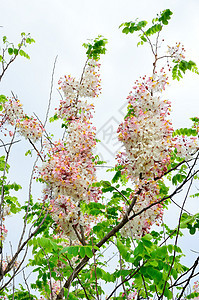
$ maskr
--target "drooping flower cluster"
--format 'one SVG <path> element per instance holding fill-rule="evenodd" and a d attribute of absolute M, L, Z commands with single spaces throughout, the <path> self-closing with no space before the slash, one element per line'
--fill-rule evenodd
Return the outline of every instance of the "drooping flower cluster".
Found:
<path fill-rule="evenodd" d="M 68 135 L 65 142 L 59 141 L 49 148 L 47 157 L 50 156 L 43 164 L 40 170 L 41 178 L 50 185 L 53 190 L 54 195 L 57 196 L 61 194 L 71 196 L 76 202 L 83 198 L 88 203 L 91 201 L 98 201 L 98 191 L 96 194 L 96 189 L 89 186 L 96 181 L 94 164 L 93 160 L 94 158 L 91 151 L 95 144 L 93 128 L 88 121 L 82 122 L 78 120 L 71 123 L 71 125 L 68 130 Z"/>
<path fill-rule="evenodd" d="M 177 155 L 187 159 L 193 154 L 197 147 L 196 139 L 187 137 L 172 137 L 173 130 L 171 122 L 167 119 L 170 112 L 170 102 L 161 98 L 161 94 L 168 83 L 168 79 L 162 68 L 159 77 L 155 74 L 149 78 L 143 77 L 140 82 L 136 81 L 133 92 L 128 96 L 128 112 L 123 123 L 119 125 L 118 131 L 119 139 L 123 144 L 125 150 L 117 155 L 118 163 L 123 166 L 123 171 L 133 182 L 138 187 L 132 195 L 132 199 L 140 188 L 141 193 L 138 196 L 132 212 L 129 217 L 154 203 L 160 201 L 159 189 L 155 181 L 161 178 L 167 170 L 170 160 L 170 154 L 177 148 Z M 157 204 L 146 210 L 141 214 L 137 216 L 127 223 L 122 230 L 122 234 L 126 236 L 133 236 L 138 238 L 148 232 L 152 224 L 161 220 L 163 211 L 161 204 Z M 179 53 L 177 51 L 180 45 L 176 45 L 177 49 L 175 53 Z"/>
<path fill-rule="evenodd" d="M 29 117 L 25 115 L 23 110 L 22 105 L 19 100 L 13 99 L 9 99 L 8 101 L 4 103 L 4 114 L 8 123 L 14 126 L 16 126 L 17 132 L 21 135 L 25 137 L 26 139 L 30 139 L 32 142 L 36 142 L 42 135 L 44 130 L 43 126 L 38 122 L 38 120 L 33 117 Z"/>
<path fill-rule="evenodd" d="M 90 224 L 94 221 L 93 217 L 80 213 L 80 201 L 84 201 L 87 203 L 93 201 L 97 202 L 100 195 L 100 188 L 92 187 L 92 183 L 96 182 L 95 169 L 91 151 L 95 143 L 91 125 L 87 122 L 81 123 L 78 119 L 78 122 L 73 122 L 69 128 L 68 137 L 64 143 L 60 141 L 50 149 L 47 154 L 51 157 L 41 166 L 40 172 L 41 177 L 47 184 L 48 182 L 49 192 L 53 190 L 53 196 L 51 200 L 51 204 L 50 209 L 53 219 L 57 222 L 64 234 L 70 236 L 71 240 L 76 238 L 74 229 L 77 225 L 81 225 L 85 227 L 85 233 L 89 233 Z M 47 195 L 47 190 L 45 192 Z"/>
<path fill-rule="evenodd" d="M 164 89 L 166 84 L 168 83 L 166 75 L 164 73 L 159 77 L 151 78 L 147 79 L 144 77 L 142 82 L 136 82 L 136 86 L 134 88 L 135 92 L 130 94 L 128 97 L 129 106 L 128 107 L 129 111 L 123 123 L 119 125 L 118 131 L 119 135 L 119 139 L 123 144 L 125 148 L 125 152 L 118 154 L 118 163 L 124 165 L 129 177 L 133 180 L 136 178 L 153 178 L 164 173 L 169 160 L 169 155 L 172 150 L 171 148 L 172 134 L 173 130 L 170 123 L 166 118 L 170 110 L 170 102 L 166 100 L 160 100 L 160 96 L 158 94 Z"/>
<path fill-rule="evenodd" d="M 60 106 L 57 113 L 58 117 L 68 121 L 67 135 L 64 141 L 59 141 L 52 144 L 54 145 L 47 144 L 47 155 L 43 164 L 39 170 L 40 176 L 48 185 L 44 192 L 46 197 L 50 197 L 50 212 L 54 220 L 58 225 L 63 234 L 73 240 L 77 239 L 78 235 L 81 236 L 83 230 L 86 237 L 91 231 L 91 226 L 96 220 L 96 218 L 80 211 L 81 202 L 88 203 L 93 201 L 96 202 L 99 200 L 101 192 L 98 187 L 92 187 L 92 184 L 96 182 L 95 167 L 95 160 L 92 151 L 96 144 L 95 135 L 96 128 L 92 124 L 90 120 L 92 117 L 91 110 L 93 110 L 93 105 L 79 99 L 79 97 L 96 97 L 99 93 L 99 76 L 95 68 L 100 67 L 94 60 L 88 62 L 88 66 L 85 69 L 79 84 L 74 78 L 67 76 L 59 82 L 64 93 L 65 99 L 60 101 Z"/>

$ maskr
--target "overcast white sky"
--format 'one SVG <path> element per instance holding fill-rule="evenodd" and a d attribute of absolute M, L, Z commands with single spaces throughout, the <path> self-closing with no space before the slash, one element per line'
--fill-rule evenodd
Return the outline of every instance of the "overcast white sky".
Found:
<path fill-rule="evenodd" d="M 31 57 L 30 61 L 20 58 L 12 65 L 2 81 L 0 94 L 10 95 L 11 90 L 16 94 L 24 105 L 25 111 L 30 114 L 34 111 L 43 121 L 48 101 L 53 63 L 56 55 L 58 55 L 54 81 L 55 85 L 52 104 L 52 113 L 60 98 L 56 91 L 57 81 L 61 75 L 68 74 L 80 76 L 85 59 L 85 51 L 81 46 L 83 42 L 100 34 L 107 38 L 109 42 L 106 56 L 102 58 L 101 76 L 102 80 L 102 94 L 97 101 L 95 123 L 99 131 L 108 121 L 115 128 L 122 119 L 121 108 L 124 104 L 133 83 L 140 75 L 151 74 L 152 66 L 152 58 L 149 47 L 136 48 L 137 37 L 133 35 L 125 35 L 117 28 L 122 22 L 134 20 L 138 17 L 141 19 L 150 20 L 159 12 L 168 8 L 174 12 L 171 20 L 162 35 L 165 39 L 167 44 L 172 45 L 177 41 L 181 41 L 187 50 L 187 58 L 194 60 L 199 66 L 199 0 L 138 0 L 102 0 L 98 1 L 90 0 L 36 0 L 32 1 L 24 0 L 0 0 L 0 25 L 4 27 L 0 29 L 0 37 L 6 35 L 10 41 L 18 41 L 21 32 L 30 32 L 36 43 L 30 46 L 27 50 Z M 167 95 L 172 102 L 173 116 L 173 122 L 176 127 L 185 127 L 189 118 L 199 114 L 199 103 L 197 87 L 199 86 L 199 76 L 188 73 L 180 83 L 172 83 L 168 90 Z M 22 169 L 23 152 L 18 144 L 15 149 L 18 159 L 13 159 L 21 171 L 16 173 L 20 182 L 25 183 L 31 171 L 26 168 Z M 112 161 L 113 155 L 103 146 L 99 149 L 105 159 Z M 117 146 L 109 143 L 108 148 L 115 151 Z M 103 141 L 103 131 L 98 132 Z"/>

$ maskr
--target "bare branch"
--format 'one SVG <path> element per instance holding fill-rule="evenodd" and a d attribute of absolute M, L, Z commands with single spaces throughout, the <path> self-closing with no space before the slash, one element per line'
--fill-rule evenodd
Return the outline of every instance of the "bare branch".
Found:
<path fill-rule="evenodd" d="M 50 109 L 52 94 L 53 89 L 54 75 L 56 63 L 58 56 L 58 54 L 55 58 L 54 64 L 53 67 L 51 82 L 50 93 L 48 105 L 47 112 L 46 111 L 46 116 L 43 127 L 45 128 L 47 122 Z"/>

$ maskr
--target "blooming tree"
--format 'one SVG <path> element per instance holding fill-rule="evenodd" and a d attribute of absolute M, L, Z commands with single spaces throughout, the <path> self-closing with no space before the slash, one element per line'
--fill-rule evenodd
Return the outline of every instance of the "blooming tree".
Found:
<path fill-rule="evenodd" d="M 44 123 L 39 117 L 26 115 L 20 100 L 13 94 L 11 99 L 1 94 L 1 149 L 5 153 L 0 157 L 1 185 L 1 220 L 0 229 L 1 235 L 0 294 L 2 299 L 131 299 L 195 298 L 199 297 L 198 282 L 195 281 L 192 291 L 187 291 L 193 277 L 197 275 L 199 256 L 189 268 L 181 263 L 182 251 L 178 245 L 179 238 L 185 228 L 189 229 L 190 234 L 194 234 L 199 226 L 199 214 L 193 215 L 184 209 L 185 204 L 189 199 L 192 185 L 199 179 L 197 166 L 199 151 L 198 139 L 199 125 L 199 117 L 192 118 L 193 127 L 174 130 L 170 118 L 171 102 L 164 99 L 163 93 L 171 80 L 180 79 L 187 70 L 199 73 L 193 60 L 185 61 L 185 48 L 179 42 L 174 46 L 160 47 L 160 34 L 171 18 L 172 13 L 168 8 L 154 18 L 150 27 L 146 21 L 128 22 L 121 24 L 123 34 L 139 32 L 139 45 L 149 44 L 154 57 L 152 72 L 149 76 L 144 75 L 136 81 L 127 98 L 128 102 L 127 113 L 117 130 L 118 138 L 122 145 L 122 151 L 117 154 L 115 167 L 107 170 L 114 174 L 111 181 L 97 179 L 96 168 L 106 164 L 93 154 L 97 143 L 96 130 L 92 122 L 95 100 L 101 92 L 100 65 L 100 55 L 105 54 L 107 40 L 101 36 L 83 45 L 86 49 L 86 61 L 79 80 L 69 75 L 63 76 L 58 82 L 61 99 L 49 121 L 60 125 L 63 130 L 62 137 L 54 137 L 45 129 L 49 118 L 50 100 Z M 29 199 L 24 203 L 19 203 L 16 197 L 10 191 L 22 188 L 18 184 L 9 182 L 9 157 L 18 136 L 24 137 L 31 145 L 36 154 L 29 186 Z M 12 250 L 9 257 L 3 249 L 7 231 L 4 220 L 7 216 L 24 211 L 24 225 L 15 254 Z M 4 37 L 0 58 L 2 66 L 1 80 L 7 69 L 19 54 L 28 58 L 23 48 L 35 40 L 23 33 L 21 43 L 16 47 Z M 170 229 L 162 220 L 163 213 L 176 195 L 185 190 L 186 194 L 183 199 L 175 229 Z M 37 279 L 29 285 L 28 280 L 24 275 L 24 284 L 15 287 L 14 280 L 26 264 L 26 254 L 30 247 L 33 255 L 27 264 L 37 273 Z M 107 269 L 106 252 L 111 244 L 116 251 L 118 264 L 111 264 Z M 41 199 L 33 199 L 32 184 L 33 180 L 43 187 Z M 172 189 L 166 186 L 165 179 L 171 180 Z M 155 224 L 163 226 L 161 230 L 156 229 Z M 162 67 L 161 62 L 166 62 L 166 67 Z M 10 59 L 6 60 L 6 54 L 10 55 Z M 30 149 L 25 155 L 32 154 Z M 192 197 L 199 197 L 196 192 Z"/>

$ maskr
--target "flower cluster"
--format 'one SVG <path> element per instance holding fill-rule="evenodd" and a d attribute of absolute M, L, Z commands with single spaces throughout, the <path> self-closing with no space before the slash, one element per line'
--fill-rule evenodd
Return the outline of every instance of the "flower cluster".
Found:
<path fill-rule="evenodd" d="M 8 263 L 13 259 L 9 256 L 7 256 L 5 260 L 4 258 L 2 261 L 0 259 L 0 265 L 3 271 L 5 271 L 7 267 Z M 16 269 L 17 269 L 20 263 L 20 261 L 15 260 L 13 267 Z"/>
<path fill-rule="evenodd" d="M 38 122 L 38 120 L 33 117 L 28 118 L 28 116 L 24 114 L 22 105 L 19 100 L 13 99 L 9 99 L 8 101 L 4 103 L 4 113 L 6 117 L 8 123 L 14 126 L 16 126 L 16 128 L 20 135 L 24 136 L 26 139 L 30 139 L 32 142 L 36 142 L 42 135 L 44 130 L 43 126 Z M 12 135 L 12 133 L 9 134 Z"/>
<path fill-rule="evenodd" d="M 66 98 L 70 97 L 71 98 L 78 95 L 80 97 L 91 97 L 93 98 L 99 95 L 101 89 L 100 88 L 100 77 L 99 72 L 100 64 L 96 61 L 92 59 L 90 59 L 87 64 L 84 72 L 82 77 L 79 81 L 69 75 L 64 77 L 60 79 L 59 83 L 60 87 L 63 91 Z"/>
<path fill-rule="evenodd" d="M 11 99 L 9 99 L 4 105 L 5 112 L 4 113 L 6 114 L 8 122 L 12 125 L 15 125 L 16 120 L 22 119 L 24 117 L 24 113 L 23 110 L 22 105 L 19 100 Z"/>
<path fill-rule="evenodd" d="M 185 54 L 184 56 L 186 49 L 185 51 L 183 44 L 182 46 L 180 42 L 178 43 L 175 44 L 177 45 L 170 47 L 169 45 L 168 47 L 168 51 L 167 51 L 168 53 L 174 60 L 179 62 L 185 58 Z"/>
<path fill-rule="evenodd" d="M 131 220 L 122 228 L 121 233 L 124 236 L 130 236 L 134 239 L 140 238 L 147 233 L 149 233 L 151 226 L 155 223 L 159 226 L 159 222 L 162 218 L 163 214 L 163 208 L 161 204 L 157 204 L 152 206 L 148 209 L 144 211 Z M 129 216 L 129 218 L 135 214 L 141 212 L 144 208 L 148 207 L 152 204 L 158 202 L 161 198 L 159 194 L 159 188 L 156 182 L 148 182 L 144 185 L 142 181 L 142 189 L 141 193 L 137 197 L 136 203 L 132 211 Z M 129 200 L 131 200 L 135 196 L 136 192 L 130 195 Z M 127 210 L 124 206 L 124 212 Z"/>
<path fill-rule="evenodd" d="M 82 147 L 82 152 L 78 147 L 82 145 L 74 143 L 76 146 L 76 148 L 70 148 L 70 143 L 77 141 L 79 132 L 79 140 L 84 136 L 83 133 L 74 130 L 73 135 L 69 135 L 70 139 L 69 143 L 60 141 L 56 143 L 55 142 L 53 147 L 49 149 L 47 158 L 39 170 L 41 177 L 48 185 L 53 191 L 54 196 L 65 195 L 73 198 L 73 201 L 77 202 L 83 198 L 88 203 L 91 201 L 98 201 L 98 191 L 96 194 L 96 188 L 89 186 L 96 181 L 94 163 L 92 160 L 94 159 L 90 152 L 90 146 L 88 142 L 87 148 L 83 142 Z M 86 141 L 86 137 L 84 141 Z"/>
<path fill-rule="evenodd" d="M 53 295 L 53 299 L 56 299 L 58 294 L 59 294 L 60 290 L 61 290 L 62 284 L 60 281 L 51 280 L 52 290 Z M 50 282 L 48 282 L 49 288 L 50 286 Z"/>
<path fill-rule="evenodd" d="M 59 85 L 60 85 L 59 89 L 63 91 L 64 95 L 64 99 L 61 100 L 59 108 L 57 110 L 57 117 L 68 120 L 77 119 L 77 114 L 81 109 L 81 113 L 87 114 L 89 118 L 92 117 L 91 112 L 93 105 L 88 103 L 79 98 L 79 97 L 83 98 L 88 97 L 97 97 L 100 93 L 101 90 L 100 85 L 100 79 L 99 72 L 100 64 L 93 60 L 89 60 L 80 80 L 79 82 L 74 78 L 69 75 L 64 77 L 59 80 Z"/>
<path fill-rule="evenodd" d="M 26 116 L 22 119 L 18 121 L 17 120 L 16 126 L 19 133 L 27 139 L 29 139 L 33 142 L 35 142 L 42 136 L 44 129 L 42 125 L 36 119 L 32 117 L 30 118 Z"/>
<path fill-rule="evenodd" d="M 43 164 L 39 171 L 42 179 L 46 182 L 48 187 L 45 191 L 45 195 L 51 195 L 50 206 L 50 211 L 53 218 L 57 223 L 62 231 L 73 240 L 76 238 L 75 227 L 78 231 L 81 224 L 85 229 L 85 233 L 90 233 L 90 224 L 95 220 L 86 214 L 80 214 L 80 202 L 83 201 L 87 203 L 93 201 L 98 202 L 100 195 L 100 190 L 96 187 L 92 187 L 92 183 L 96 182 L 95 169 L 92 153 L 92 148 L 95 144 L 94 136 L 90 122 L 80 122 L 79 120 L 76 122 L 72 122 L 68 132 L 68 137 L 64 143 L 60 141 L 48 150 L 48 159 Z"/>
<path fill-rule="evenodd" d="M 6 240 L 5 239 L 7 235 L 8 230 L 6 229 L 4 224 L 3 223 L 1 227 L 0 225 L 0 241 Z"/>
<path fill-rule="evenodd" d="M 99 221 L 96 217 L 80 212 L 80 208 L 77 203 L 73 199 L 63 195 L 60 195 L 54 199 L 51 200 L 49 210 L 54 221 L 58 224 L 58 228 L 62 231 L 64 235 L 68 237 L 75 242 L 77 238 L 77 232 L 78 234 L 82 231 L 80 231 L 80 226 L 84 229 L 84 233 L 85 237 L 88 237 L 90 233 L 91 229 L 91 224 L 95 225 L 97 221 Z"/>
<path fill-rule="evenodd" d="M 193 153 L 195 152 L 198 146 L 197 137 L 181 136 L 179 136 L 174 138 L 175 142 L 176 141 L 175 147 L 177 150 L 177 155 L 182 158 L 186 159 L 186 160 L 191 158 Z"/>
<path fill-rule="evenodd" d="M 140 82 L 136 80 L 134 88 L 134 92 L 130 92 L 128 98 L 128 112 L 123 123 L 120 124 L 118 129 L 119 139 L 123 144 L 125 150 L 117 155 L 118 163 L 123 166 L 122 172 L 127 174 L 128 178 L 130 178 L 137 187 L 132 195 L 132 198 L 140 188 L 141 193 L 138 196 L 132 211 L 130 217 L 143 209 L 160 200 L 159 195 L 159 189 L 156 180 L 162 178 L 170 162 L 170 154 L 177 148 L 177 155 L 188 160 L 197 148 L 196 137 L 172 137 L 173 129 L 171 122 L 168 119 L 171 103 L 167 100 L 162 100 L 161 94 L 168 83 L 168 79 L 162 68 L 159 76 L 156 74 L 149 78 L 143 77 Z M 133 236 L 138 238 L 148 232 L 152 224 L 157 223 L 162 217 L 163 211 L 161 203 L 152 206 L 134 218 L 126 224 L 122 230 L 123 236 Z M 178 43 L 176 51 L 172 51 L 179 54 L 177 51 L 180 46 Z"/>
<path fill-rule="evenodd" d="M 197 281 L 195 283 L 194 281 L 193 289 L 194 294 L 195 293 L 199 293 L 199 282 Z M 199 298 L 199 296 L 193 298 L 194 300 L 198 300 Z"/>
<path fill-rule="evenodd" d="M 132 91 L 128 97 L 129 106 L 128 107 L 128 113 L 123 123 L 119 125 L 118 131 L 119 135 L 119 139 L 123 144 L 125 148 L 125 152 L 118 154 L 118 163 L 124 165 L 129 177 L 133 180 L 136 178 L 153 178 L 157 176 L 161 176 L 166 170 L 166 166 L 169 160 L 169 155 L 172 150 L 172 134 L 173 130 L 170 123 L 166 118 L 170 110 L 170 102 L 166 100 L 161 100 L 158 94 L 164 89 L 166 84 L 168 83 L 166 75 L 164 73 L 159 77 L 151 78 L 147 79 L 144 77 L 142 82 L 136 82 L 135 91 L 133 94 Z"/>
<path fill-rule="evenodd" d="M 63 141 L 60 140 L 52 144 L 46 143 L 47 154 L 42 165 L 39 169 L 39 176 L 47 185 L 44 191 L 45 199 L 49 197 L 50 201 L 50 212 L 53 219 L 58 225 L 58 227 L 63 234 L 75 242 L 78 236 L 82 236 L 82 229 L 85 236 L 89 235 L 91 228 L 91 224 L 96 223 L 96 218 L 87 214 L 83 214 L 80 209 L 81 203 L 98 202 L 102 191 L 97 187 L 91 185 L 96 182 L 95 167 L 95 159 L 92 152 L 96 144 L 95 135 L 96 128 L 91 124 L 93 105 L 86 102 L 78 97 L 95 97 L 99 94 L 100 88 L 100 82 L 99 75 L 95 69 L 99 68 L 99 64 L 93 60 L 89 60 L 88 64 L 84 71 L 80 82 L 69 76 L 67 76 L 59 81 L 60 87 L 64 93 L 64 100 L 60 101 L 60 106 L 56 113 L 58 117 L 68 121 L 67 136 Z"/>
<path fill-rule="evenodd" d="M 10 205 L 6 203 L 6 205 L 4 202 L 2 214 L 2 219 L 3 221 L 5 217 L 11 214 L 10 209 L 11 211 L 11 206 Z"/>
<path fill-rule="evenodd" d="M 133 281 L 132 286 L 132 288 L 127 290 L 126 289 L 126 293 L 123 292 L 121 296 L 124 297 L 128 296 L 127 297 L 126 299 L 128 300 L 132 300 L 137 298 L 137 290 L 133 287 L 134 283 Z"/>

